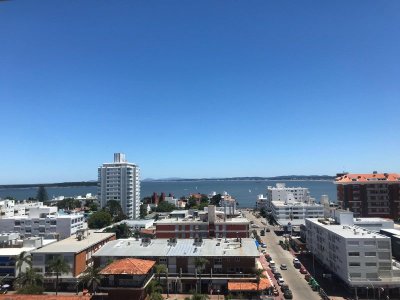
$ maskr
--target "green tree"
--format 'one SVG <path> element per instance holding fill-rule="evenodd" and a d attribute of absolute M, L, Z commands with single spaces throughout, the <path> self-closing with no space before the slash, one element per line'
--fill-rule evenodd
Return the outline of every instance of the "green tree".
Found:
<path fill-rule="evenodd" d="M 7 196 L 3 199 L 10 200 L 16 200 L 16 198 L 11 196 Z"/>
<path fill-rule="evenodd" d="M 147 214 L 147 205 L 143 203 L 140 206 L 140 219 L 144 219 Z"/>
<path fill-rule="evenodd" d="M 265 276 L 264 271 L 265 270 L 256 268 L 254 271 L 254 275 L 256 276 L 257 288 L 257 293 L 259 293 L 259 287 L 261 279 L 262 278 L 266 278 L 266 274 Z"/>
<path fill-rule="evenodd" d="M 83 274 L 80 281 L 81 282 L 90 289 L 91 293 L 95 293 L 95 290 L 96 292 L 98 286 L 100 286 L 102 277 L 100 273 L 101 268 L 96 268 L 92 266 L 86 269 Z"/>
<path fill-rule="evenodd" d="M 120 202 L 115 200 L 109 200 L 104 208 L 105 212 L 106 211 L 112 216 L 113 222 L 118 222 L 124 219 L 126 219 L 126 217 L 123 212 Z"/>
<path fill-rule="evenodd" d="M 167 266 L 164 264 L 157 264 L 154 268 L 156 274 L 158 278 L 158 282 L 160 285 L 161 281 L 161 274 L 166 274 L 167 270 Z"/>
<path fill-rule="evenodd" d="M 94 229 L 98 229 L 103 228 L 110 225 L 112 222 L 112 218 L 110 214 L 106 211 L 102 210 L 92 213 L 88 220 L 88 224 L 89 228 Z"/>
<path fill-rule="evenodd" d="M 146 289 L 146 291 L 149 296 L 151 300 L 161 300 L 163 299 L 161 294 L 162 292 L 162 288 L 160 284 L 155 280 L 151 280 L 147 286 Z"/>
<path fill-rule="evenodd" d="M 70 265 L 66 262 L 62 256 L 56 256 L 49 262 L 48 267 L 49 271 L 56 274 L 56 295 L 58 294 L 59 278 L 60 275 L 71 272 L 70 271 Z"/>
<path fill-rule="evenodd" d="M 159 203 L 156 209 L 157 212 L 169 212 L 173 211 L 176 207 L 175 205 L 170 203 L 166 201 L 163 201 Z"/>
<path fill-rule="evenodd" d="M 60 209 L 65 209 L 72 210 L 76 208 L 80 208 L 81 207 L 81 203 L 80 200 L 75 199 L 71 198 L 67 198 L 57 202 L 57 208 Z"/>
<path fill-rule="evenodd" d="M 218 195 L 214 195 L 212 198 L 211 197 L 210 204 L 214 205 L 218 207 L 220 206 L 220 202 L 222 198 L 221 194 L 216 194 Z"/>
<path fill-rule="evenodd" d="M 43 276 L 40 274 L 36 273 L 34 269 L 30 267 L 25 270 L 25 272 L 23 272 L 19 273 L 16 279 L 16 283 L 19 288 L 22 288 L 28 286 L 34 286 L 41 285 L 43 282 Z"/>
<path fill-rule="evenodd" d="M 107 228 L 103 231 L 106 232 L 112 232 L 116 233 L 116 237 L 117 239 L 126 238 L 132 237 L 132 231 L 126 223 L 122 223 L 122 224 L 115 225 L 109 228 Z"/>
<path fill-rule="evenodd" d="M 22 267 L 25 263 L 26 264 L 30 267 L 32 266 L 32 258 L 30 254 L 26 251 L 22 251 L 16 258 L 15 261 L 15 265 L 18 271 L 18 274 L 20 274 L 22 269 Z"/>
<path fill-rule="evenodd" d="M 187 203 L 186 208 L 197 208 L 197 199 L 195 197 L 191 196 L 188 200 Z"/>
<path fill-rule="evenodd" d="M 203 194 L 201 194 L 201 198 L 200 202 L 203 203 L 207 203 L 208 205 L 209 201 L 209 197 L 207 195 Z"/>
<path fill-rule="evenodd" d="M 36 285 L 25 285 L 16 291 L 17 294 L 35 295 L 40 295 L 44 293 L 44 289 L 42 286 Z"/>
<path fill-rule="evenodd" d="M 47 192 L 44 186 L 39 186 L 38 188 L 37 195 L 36 197 L 37 201 L 42 202 L 47 202 L 49 199 Z"/>
<path fill-rule="evenodd" d="M 206 259 L 202 257 L 196 257 L 195 262 L 195 266 L 199 275 L 199 291 L 200 295 L 202 291 L 201 283 L 202 284 L 201 280 L 201 276 L 202 272 L 204 269 L 205 265 L 209 263 L 210 262 Z"/>

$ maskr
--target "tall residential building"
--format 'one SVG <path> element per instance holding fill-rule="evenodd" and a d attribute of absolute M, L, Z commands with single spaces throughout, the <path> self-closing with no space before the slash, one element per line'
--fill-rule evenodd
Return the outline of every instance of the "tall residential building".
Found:
<path fill-rule="evenodd" d="M 400 174 L 390 173 L 380 173 L 374 172 L 371 174 L 351 174 L 345 173 L 337 174 L 337 178 L 335 179 L 335 183 L 337 186 L 337 197 L 339 205 L 342 209 L 348 209 L 354 212 L 355 216 L 360 217 L 386 217 L 396 219 L 400 217 Z"/>
<path fill-rule="evenodd" d="M 127 162 L 125 158 L 125 154 L 119 153 L 114 153 L 114 163 L 104 163 L 98 170 L 98 179 L 99 183 L 98 198 L 102 208 L 109 202 L 107 201 L 114 200 L 120 202 L 123 212 L 131 219 L 135 219 L 139 218 L 140 212 L 140 183 L 139 176 L 140 170 L 137 165 Z"/>

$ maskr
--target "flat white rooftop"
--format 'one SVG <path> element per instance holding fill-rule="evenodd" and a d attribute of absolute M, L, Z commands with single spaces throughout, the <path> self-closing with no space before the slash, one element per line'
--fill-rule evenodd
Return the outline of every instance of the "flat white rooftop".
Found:
<path fill-rule="evenodd" d="M 374 238 L 377 239 L 390 239 L 390 238 L 382 235 L 374 231 L 372 231 L 357 226 L 351 225 L 326 224 L 321 223 L 319 220 L 320 219 L 312 218 L 305 219 L 315 224 L 341 236 L 345 238 L 368 239 Z"/>
<path fill-rule="evenodd" d="M 84 239 L 80 240 L 77 239 L 75 235 L 55 243 L 53 243 L 39 249 L 32 251 L 32 253 L 78 253 L 93 246 L 102 241 L 114 235 L 114 233 L 106 233 L 90 231 L 88 235 Z"/>
<path fill-rule="evenodd" d="M 242 256 L 259 257 L 259 253 L 253 239 L 249 238 L 242 238 L 242 245 L 234 239 L 227 239 L 228 243 L 223 239 L 203 239 L 201 245 L 195 243 L 195 239 L 177 239 L 176 244 L 170 243 L 168 239 L 153 239 L 146 247 L 141 240 L 132 239 L 122 239 L 111 241 L 105 245 L 92 256 L 98 257 L 142 257 L 193 256 L 197 257 L 232 256 Z"/>
<path fill-rule="evenodd" d="M 203 221 L 198 218 L 191 218 L 187 217 L 189 218 L 177 218 L 179 219 L 173 218 L 169 218 L 158 220 L 154 223 L 157 224 L 165 224 L 190 223 L 202 224 L 206 224 L 210 223 L 207 221 Z M 216 218 L 215 223 L 244 223 L 249 223 L 249 220 L 246 218 L 237 217 L 235 218 L 227 218 L 225 222 L 224 219 L 217 219 Z"/>
<path fill-rule="evenodd" d="M 287 202 L 279 200 L 274 200 L 270 202 L 272 203 L 272 205 L 276 207 L 283 208 L 292 207 L 296 208 L 297 207 L 301 208 L 310 207 L 320 208 L 324 208 L 323 205 L 316 203 L 298 202 L 300 201 L 291 202 Z"/>
<path fill-rule="evenodd" d="M 25 251 L 26 252 L 32 251 L 33 250 L 37 248 L 33 247 L 21 247 L 19 248 L 0 248 L 0 256 L 17 256 L 21 253 Z"/>

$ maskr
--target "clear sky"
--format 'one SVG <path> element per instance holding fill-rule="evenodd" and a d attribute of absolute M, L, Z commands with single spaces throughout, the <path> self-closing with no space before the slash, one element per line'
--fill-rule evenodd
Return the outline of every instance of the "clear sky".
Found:
<path fill-rule="evenodd" d="M 0 184 L 92 180 L 97 178 L 97 168 L 101 163 L 112 161 L 114 152 L 125 152 L 129 161 L 141 165 L 142 178 L 191 177 L 269 176 L 295 174 L 333 174 L 345 170 L 352 172 L 400 172 L 400 1 L 351 0 L 333 1 L 215 1 L 209 1 L 57 0 L 0 1 Z"/>

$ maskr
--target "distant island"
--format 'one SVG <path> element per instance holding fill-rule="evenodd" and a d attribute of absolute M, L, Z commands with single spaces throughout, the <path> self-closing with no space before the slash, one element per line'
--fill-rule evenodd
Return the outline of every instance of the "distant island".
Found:
<path fill-rule="evenodd" d="M 21 188 L 29 188 L 42 186 L 47 187 L 69 187 L 90 186 L 97 186 L 99 182 L 95 181 L 83 181 L 81 182 L 71 182 L 51 183 L 46 183 L 26 184 L 16 184 L 0 185 L 0 189 Z"/>
<path fill-rule="evenodd" d="M 238 177 L 216 178 L 191 178 L 172 178 L 156 179 L 150 178 L 142 180 L 142 182 L 162 182 L 169 181 L 174 182 L 207 181 L 292 181 L 333 181 L 335 178 L 335 176 L 323 175 L 283 175 L 285 176 L 263 177 Z M 14 184 L 0 185 L 0 189 L 21 188 L 29 188 L 41 186 L 48 187 L 68 187 L 91 186 L 97 186 L 99 182 L 95 181 L 83 181 L 79 182 L 72 182 L 50 183 L 23 184 Z"/>
<path fill-rule="evenodd" d="M 237 177 L 215 178 L 196 178 L 198 179 L 192 178 L 193 179 L 185 178 L 173 178 L 155 179 L 151 178 L 142 180 L 143 182 L 166 181 L 271 181 L 279 181 L 277 180 L 285 181 L 298 180 L 298 181 L 302 180 L 307 181 L 333 181 L 335 178 L 335 176 L 325 175 L 282 175 L 284 176 L 262 177 Z"/>

